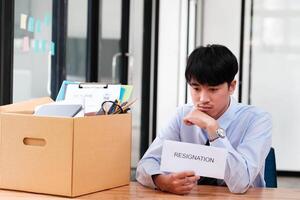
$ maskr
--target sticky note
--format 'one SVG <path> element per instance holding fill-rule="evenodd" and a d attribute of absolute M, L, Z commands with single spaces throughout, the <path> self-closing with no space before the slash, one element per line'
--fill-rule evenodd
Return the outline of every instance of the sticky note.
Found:
<path fill-rule="evenodd" d="M 44 24 L 47 26 L 49 26 L 51 23 L 51 15 L 49 14 L 45 14 L 44 20 Z"/>
<path fill-rule="evenodd" d="M 125 90 L 126 89 L 122 86 L 121 86 L 119 100 L 122 102 L 124 96 Z"/>
<path fill-rule="evenodd" d="M 33 17 L 29 17 L 28 22 L 28 31 L 30 32 L 34 32 L 34 18 Z"/>
<path fill-rule="evenodd" d="M 26 30 L 26 29 L 27 25 L 26 27 L 27 23 L 27 15 L 25 14 L 21 14 L 20 17 L 20 28 Z"/>
<path fill-rule="evenodd" d="M 39 42 L 39 40 L 35 39 L 34 42 L 34 52 L 37 53 L 40 51 Z"/>
<path fill-rule="evenodd" d="M 41 50 L 44 54 L 46 51 L 46 40 L 41 40 Z"/>
<path fill-rule="evenodd" d="M 124 95 L 123 93 L 123 98 L 120 100 L 123 102 L 128 101 L 132 93 L 133 87 L 132 85 L 122 85 L 122 88 L 126 89 L 125 90 Z"/>
<path fill-rule="evenodd" d="M 36 33 L 40 33 L 41 31 L 41 21 L 37 19 L 35 25 L 35 29 Z"/>
<path fill-rule="evenodd" d="M 56 43 L 52 42 L 50 44 L 50 51 L 51 55 L 55 55 L 55 44 Z"/>
<path fill-rule="evenodd" d="M 23 38 L 22 50 L 25 52 L 28 52 L 29 50 L 29 37 L 27 36 Z"/>

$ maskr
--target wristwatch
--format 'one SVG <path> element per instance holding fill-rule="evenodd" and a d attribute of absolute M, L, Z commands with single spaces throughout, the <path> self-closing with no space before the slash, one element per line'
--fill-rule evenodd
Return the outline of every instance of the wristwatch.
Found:
<path fill-rule="evenodd" d="M 225 136 L 225 130 L 222 128 L 217 128 L 214 135 L 216 135 L 212 138 L 209 138 L 209 142 L 212 142 L 219 138 L 224 138 Z"/>

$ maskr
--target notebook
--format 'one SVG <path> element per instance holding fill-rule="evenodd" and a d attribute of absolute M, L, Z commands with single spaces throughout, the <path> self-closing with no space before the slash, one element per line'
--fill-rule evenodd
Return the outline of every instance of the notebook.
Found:
<path fill-rule="evenodd" d="M 69 117 L 73 117 L 82 109 L 82 105 L 78 104 L 66 104 L 68 105 L 62 104 L 45 104 L 47 105 L 43 105 L 36 109 L 34 115 L 43 116 L 54 116 Z"/>

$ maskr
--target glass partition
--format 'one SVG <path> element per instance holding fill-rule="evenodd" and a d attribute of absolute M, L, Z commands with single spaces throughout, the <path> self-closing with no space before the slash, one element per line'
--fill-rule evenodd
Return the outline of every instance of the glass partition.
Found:
<path fill-rule="evenodd" d="M 68 2 L 68 20 L 67 39 L 66 44 L 67 42 L 66 55 L 66 75 L 67 80 L 74 81 L 85 81 L 86 71 L 86 59 L 87 33 L 87 29 L 88 1 L 84 0 L 72 0 Z M 80 15 L 79 13 L 80 10 Z"/>
<path fill-rule="evenodd" d="M 55 45 L 52 41 L 52 0 L 45 0 L 41 1 L 37 0 L 15 0 L 15 12 L 14 35 L 14 56 L 13 63 L 14 63 L 13 70 L 13 102 L 30 99 L 43 96 L 50 96 L 50 83 L 51 77 L 50 73 L 51 67 L 51 56 L 55 55 L 54 49 Z"/>

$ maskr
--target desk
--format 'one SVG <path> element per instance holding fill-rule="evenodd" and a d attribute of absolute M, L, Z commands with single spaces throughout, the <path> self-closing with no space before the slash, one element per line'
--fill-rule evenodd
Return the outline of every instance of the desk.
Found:
<path fill-rule="evenodd" d="M 123 200 L 132 199 L 145 200 L 149 199 L 170 200 L 184 199 L 185 200 L 203 200 L 207 199 L 218 200 L 231 199 L 236 200 L 241 199 L 245 200 L 250 199 L 290 199 L 300 199 L 300 189 L 291 189 L 279 188 L 275 189 L 263 188 L 250 188 L 246 194 L 234 194 L 230 193 L 227 187 L 205 186 L 197 186 L 190 194 L 186 195 L 177 195 L 165 193 L 159 191 L 146 188 L 135 182 L 131 182 L 129 186 L 125 186 L 112 189 L 79 197 L 72 199 L 85 200 L 108 200 L 112 199 L 114 200 L 118 199 Z M 58 200 L 69 199 L 71 198 L 58 197 L 54 196 L 20 192 L 4 190 L 0 190 L 0 200 Z"/>

